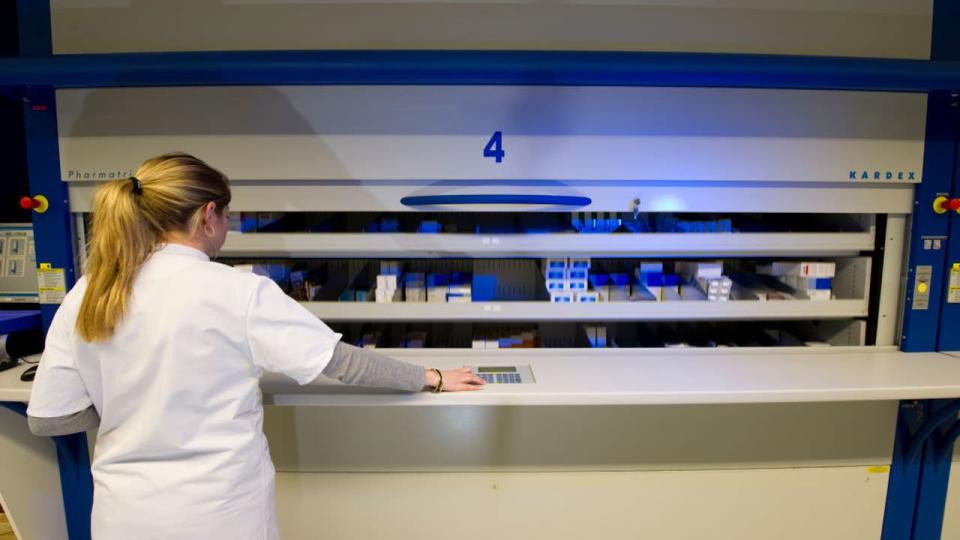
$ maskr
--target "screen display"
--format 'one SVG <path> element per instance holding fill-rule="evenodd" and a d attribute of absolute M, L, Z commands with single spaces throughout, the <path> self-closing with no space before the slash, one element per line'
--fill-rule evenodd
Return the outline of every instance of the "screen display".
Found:
<path fill-rule="evenodd" d="M 517 372 L 516 368 L 511 366 L 495 366 L 493 367 L 478 367 L 477 370 L 478 373 L 485 373 L 508 372 Z"/>

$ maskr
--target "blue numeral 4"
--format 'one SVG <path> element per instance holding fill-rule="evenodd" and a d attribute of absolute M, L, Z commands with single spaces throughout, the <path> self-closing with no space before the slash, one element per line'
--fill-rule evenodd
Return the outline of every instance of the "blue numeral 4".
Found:
<path fill-rule="evenodd" d="M 494 133 L 484 149 L 483 156 L 486 157 L 492 157 L 496 158 L 496 162 L 498 163 L 502 162 L 505 152 L 502 146 L 502 131 L 496 131 Z"/>

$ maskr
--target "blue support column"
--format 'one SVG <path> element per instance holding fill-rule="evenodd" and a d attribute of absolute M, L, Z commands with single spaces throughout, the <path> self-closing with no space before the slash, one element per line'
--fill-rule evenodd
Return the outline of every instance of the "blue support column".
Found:
<path fill-rule="evenodd" d="M 25 141 L 27 172 L 31 195 L 43 195 L 49 200 L 49 209 L 44 213 L 33 213 L 33 224 L 38 264 L 49 263 L 53 269 L 63 269 L 67 290 L 73 285 L 75 278 L 71 223 L 68 205 L 67 185 L 61 180 L 59 156 L 57 123 L 54 90 L 50 87 L 27 87 L 23 96 Z M 17 5 L 21 57 L 48 57 L 52 53 L 49 3 L 45 1 L 19 0 Z M 44 330 L 48 328 L 58 305 L 41 305 Z"/>
<path fill-rule="evenodd" d="M 927 351 L 959 349 L 960 304 L 948 304 L 946 296 L 951 260 L 960 257 L 960 216 L 935 213 L 932 205 L 937 196 L 958 196 L 960 167 L 958 148 L 960 139 L 960 94 L 956 90 L 933 92 L 929 95 L 922 183 L 916 188 L 901 347 L 904 351 Z M 929 400 L 920 402 L 903 402 L 900 406 L 882 533 L 882 540 L 938 540 L 941 535 L 948 487 L 953 445 L 960 434 L 960 423 L 957 419 L 960 400 Z M 937 0 L 934 5 L 934 18 L 931 60 L 960 60 L 960 35 L 956 30 L 960 22 L 960 2 Z M 925 306 L 913 303 L 918 294 L 918 270 L 927 267 L 929 300 Z"/>
<path fill-rule="evenodd" d="M 933 202 L 939 196 L 949 196 L 952 186 L 957 147 L 958 127 L 958 111 L 955 105 L 956 99 L 948 92 L 930 93 L 928 101 L 922 182 L 916 186 L 914 212 L 912 218 L 911 239 L 901 349 L 908 352 L 921 352 L 937 350 L 941 306 L 944 293 L 944 269 L 946 262 L 946 246 L 950 221 L 950 215 L 934 213 Z M 919 292 L 917 286 L 917 272 L 928 269 L 931 277 L 926 283 L 928 299 L 925 303 L 914 305 L 914 298 Z M 933 249 L 938 244 L 941 249 Z"/>
<path fill-rule="evenodd" d="M 81 539 L 86 540 L 91 538 L 90 522 L 93 499 L 93 483 L 90 468 L 90 461 L 87 438 L 85 433 L 78 433 L 69 435 L 52 437 L 57 449 L 57 453 L 61 487 L 64 500 L 64 510 L 69 540 Z"/>
<path fill-rule="evenodd" d="M 950 218 L 950 225 L 948 231 L 948 239 L 946 247 L 944 280 L 946 289 L 943 294 L 944 301 L 941 306 L 940 321 L 941 330 L 938 341 L 938 351 L 960 351 L 960 322 L 960 300 L 960 294 L 957 289 L 950 289 L 951 279 L 956 286 L 960 286 L 960 231 L 960 213 L 954 213 Z M 951 197 L 960 198 L 960 156 L 958 154 L 954 169 L 954 184 L 951 191 Z"/>
<path fill-rule="evenodd" d="M 948 487 L 952 456 L 953 441 L 948 440 L 943 436 L 957 423 L 955 411 L 950 421 L 942 426 L 938 426 L 930 436 L 923 450 L 923 464 L 919 479 L 918 493 L 912 539 L 917 540 L 937 540 L 941 538 Z M 957 401 L 937 400 L 931 403 L 931 411 L 938 411 Z"/>
<path fill-rule="evenodd" d="M 893 458 L 887 491 L 887 497 L 881 536 L 881 540 L 908 540 L 912 533 L 922 462 L 920 458 L 908 459 L 910 446 L 913 440 L 912 436 L 920 426 L 925 406 L 925 402 L 901 402 L 897 422 Z"/>
<path fill-rule="evenodd" d="M 956 420 L 960 408 L 960 399 L 947 400 L 931 400 L 901 403 L 899 412 L 893 460 L 890 474 L 881 540 L 938 540 L 941 536 L 954 442 L 960 435 L 960 421 Z"/>
<path fill-rule="evenodd" d="M 951 60 L 960 59 L 960 38 L 957 31 L 960 26 L 960 2 L 949 2 L 939 1 L 936 6 L 933 42 L 933 57 Z M 960 302 L 951 302 L 949 297 L 945 292 L 940 317 L 941 330 L 938 342 L 938 351 L 960 351 L 960 332 L 955 331 L 960 328 Z M 959 272 L 953 276 L 960 276 L 960 270 L 955 270 L 955 265 L 960 267 L 960 214 L 953 213 L 949 218 L 948 240 L 945 253 L 946 267 L 943 279 L 949 284 L 952 272 Z M 951 197 L 960 197 L 960 156 L 955 146 L 954 164 L 952 173 L 953 181 L 950 191 Z M 960 130 L 960 87 L 952 93 L 953 120 L 955 128 Z M 960 135 L 955 143 L 960 146 Z M 943 331 L 948 329 L 955 329 L 952 331 Z M 941 32 L 940 27 L 946 30 Z"/>
<path fill-rule="evenodd" d="M 44 195 L 49 202 L 49 209 L 44 213 L 33 213 L 33 225 L 38 264 L 48 264 L 54 269 L 63 269 L 67 291 L 72 287 L 76 279 L 72 241 L 73 235 L 68 204 L 67 184 L 61 180 L 59 161 L 58 137 L 54 91 L 49 88 L 29 88 L 24 98 L 24 120 L 28 177 L 31 196 Z M 41 304 L 41 311 L 44 330 L 48 329 L 59 304 Z"/>
<path fill-rule="evenodd" d="M 33 226 L 38 264 L 48 264 L 55 269 L 63 269 L 66 290 L 73 286 L 75 277 L 71 222 L 66 184 L 61 180 L 55 96 L 53 87 L 30 87 L 23 90 L 25 148 L 28 180 L 32 196 L 43 195 L 49 202 L 49 209 L 44 213 L 33 213 Z M 53 438 L 56 445 L 67 530 L 70 540 L 89 540 L 93 490 L 86 434 L 80 433 L 67 436 Z M 51 40 L 50 6 L 47 1 L 17 0 L 17 13 L 21 56 L 34 57 L 51 56 Z M 42 304 L 41 309 L 44 330 L 48 329 L 59 304 Z"/>

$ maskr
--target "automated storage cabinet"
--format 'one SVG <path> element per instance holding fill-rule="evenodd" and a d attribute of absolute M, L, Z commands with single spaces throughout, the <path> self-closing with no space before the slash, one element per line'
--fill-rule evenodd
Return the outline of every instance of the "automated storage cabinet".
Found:
<path fill-rule="evenodd" d="M 893 399 L 911 398 L 910 390 L 890 393 L 891 380 L 907 387 L 939 368 L 920 361 L 906 365 L 897 349 L 908 220 L 922 173 L 927 96 L 922 94 L 809 90 L 561 86 L 351 86 L 347 85 L 82 89 L 57 91 L 62 176 L 67 182 L 81 247 L 96 182 L 130 175 L 142 159 L 165 151 L 185 149 L 219 167 L 233 180 L 232 228 L 219 260 L 269 276 L 350 342 L 428 365 L 477 367 L 495 384 L 481 395 L 430 397 L 432 403 L 546 404 L 643 402 L 664 403 Z M 307 394 L 278 380 L 272 388 L 275 403 L 424 403 L 427 396 L 369 395 L 311 388 Z"/>

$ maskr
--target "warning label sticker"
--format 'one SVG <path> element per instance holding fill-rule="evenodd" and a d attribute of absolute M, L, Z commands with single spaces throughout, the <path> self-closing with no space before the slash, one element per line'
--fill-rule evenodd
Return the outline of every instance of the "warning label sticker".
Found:
<path fill-rule="evenodd" d="M 960 263 L 953 263 L 950 270 L 950 274 L 948 282 L 948 286 L 947 303 L 960 303 Z"/>
<path fill-rule="evenodd" d="M 38 283 L 39 300 L 41 304 L 61 304 L 66 293 L 66 282 L 64 269 L 60 268 L 53 268 L 48 264 L 41 264 L 37 271 Z"/>

